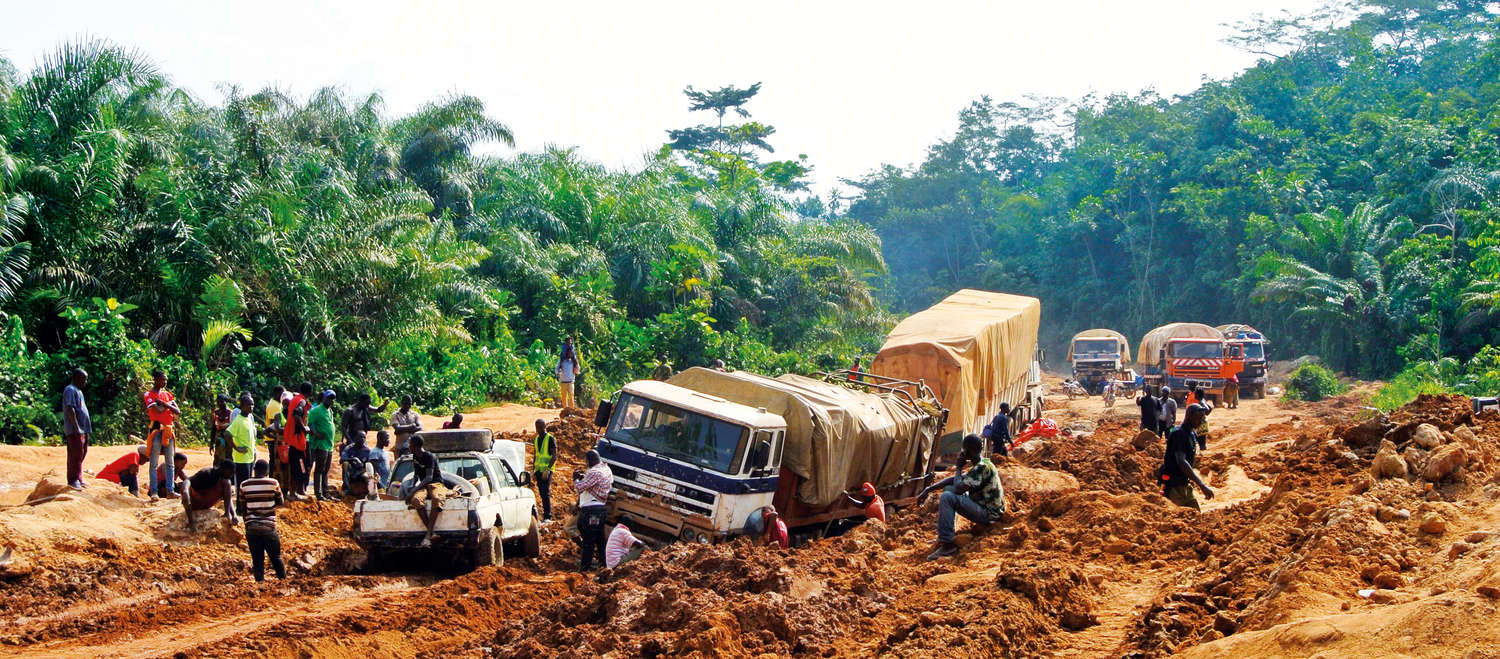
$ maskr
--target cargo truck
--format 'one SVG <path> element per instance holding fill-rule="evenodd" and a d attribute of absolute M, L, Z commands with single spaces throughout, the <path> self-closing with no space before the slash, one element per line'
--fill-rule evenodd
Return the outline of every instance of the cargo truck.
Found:
<path fill-rule="evenodd" d="M 1124 376 L 1125 364 L 1129 363 L 1131 356 L 1127 338 L 1122 333 L 1108 329 L 1099 328 L 1086 330 L 1075 335 L 1070 342 L 1068 353 L 1074 380 L 1091 393 L 1101 394 L 1108 382 L 1119 379 Z"/>
<path fill-rule="evenodd" d="M 1136 355 L 1147 389 L 1158 395 L 1162 386 L 1170 387 L 1176 399 L 1184 398 L 1189 390 L 1202 387 L 1207 395 L 1217 400 L 1221 397 L 1227 380 L 1241 371 L 1244 364 L 1240 346 L 1231 346 L 1216 328 L 1196 323 L 1172 323 L 1154 329 L 1143 337 Z"/>
<path fill-rule="evenodd" d="M 630 382 L 600 408 L 595 423 L 605 428 L 595 447 L 614 473 L 614 490 L 609 504 L 611 518 L 625 513 L 654 535 L 689 541 L 715 541 L 742 534 L 765 506 L 774 506 L 797 538 L 818 537 L 841 520 L 861 517 L 865 511 L 844 496 L 869 481 L 890 506 L 907 506 L 934 477 L 934 445 L 947 415 L 929 388 L 865 372 L 855 382 L 846 372 L 819 379 L 791 374 L 774 377 L 693 367 L 663 382 L 648 380 Z"/>
<path fill-rule="evenodd" d="M 938 451 L 945 456 L 959 452 L 963 435 L 980 433 L 998 412 L 1002 401 L 1012 406 L 1013 436 L 1043 413 L 1043 390 L 1040 364 L 1042 357 L 1037 342 L 1041 306 L 1037 298 L 964 288 L 926 310 L 910 315 L 896 326 L 871 364 L 869 371 L 900 380 L 922 383 L 931 388 L 950 415 Z"/>
<path fill-rule="evenodd" d="M 1215 327 L 1220 331 L 1231 346 L 1239 346 L 1244 360 L 1244 369 L 1239 375 L 1239 381 L 1241 396 L 1251 397 L 1260 399 L 1265 397 L 1266 393 L 1268 370 L 1268 359 L 1267 348 L 1270 343 L 1261 332 L 1248 325 L 1242 324 L 1232 324 Z"/>

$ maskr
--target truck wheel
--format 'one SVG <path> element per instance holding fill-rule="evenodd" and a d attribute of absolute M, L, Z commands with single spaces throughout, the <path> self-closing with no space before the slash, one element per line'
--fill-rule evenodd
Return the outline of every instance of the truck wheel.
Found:
<path fill-rule="evenodd" d="M 382 572 L 386 570 L 389 564 L 389 559 L 385 551 L 373 547 L 366 550 L 366 570 L 370 572 Z"/>
<path fill-rule="evenodd" d="M 478 538 L 474 551 L 474 563 L 476 567 L 480 567 L 493 565 L 498 566 L 503 565 L 504 555 L 503 547 L 498 534 L 492 529 L 486 529 Z"/>
<path fill-rule="evenodd" d="M 528 558 L 538 558 L 540 555 L 540 538 L 539 525 L 535 517 L 532 517 L 527 534 L 523 541 L 523 555 Z"/>

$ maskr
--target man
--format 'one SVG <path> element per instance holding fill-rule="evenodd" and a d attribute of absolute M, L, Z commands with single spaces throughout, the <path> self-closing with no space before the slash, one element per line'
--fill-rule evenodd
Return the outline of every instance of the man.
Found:
<path fill-rule="evenodd" d="M 367 441 L 366 434 L 372 425 L 371 413 L 381 413 L 389 406 L 389 400 L 377 408 L 372 406 L 369 394 L 360 394 L 355 404 L 349 407 L 344 413 L 341 425 L 344 437 L 343 446 L 353 445 L 355 437 L 359 437 L 361 445 Z"/>
<path fill-rule="evenodd" d="M 85 459 L 92 430 L 91 419 L 82 391 L 87 382 L 88 374 L 83 368 L 74 368 L 70 375 L 70 383 L 64 388 L 62 397 L 63 415 L 63 432 L 67 448 L 66 467 L 67 484 L 74 490 L 81 490 L 86 486 L 82 479 L 82 465 Z"/>
<path fill-rule="evenodd" d="M 319 404 L 309 411 L 307 417 L 309 432 L 307 440 L 308 458 L 311 463 L 314 497 L 325 502 L 334 500 L 328 490 L 328 478 L 335 441 L 335 434 L 332 409 L 338 397 L 333 390 L 324 390 L 321 395 Z"/>
<path fill-rule="evenodd" d="M 309 464 L 307 457 L 308 446 L 307 442 L 308 428 L 306 421 L 312 393 L 312 385 L 308 382 L 303 382 L 285 406 L 285 424 L 283 432 L 283 440 L 287 447 L 287 459 L 290 484 L 287 497 L 292 500 L 300 499 L 305 494 L 308 483 Z"/>
<path fill-rule="evenodd" d="M 172 491 L 181 492 L 185 486 L 187 479 L 187 471 L 188 459 L 185 453 L 176 453 L 172 463 Z M 155 481 L 158 491 L 166 491 L 168 487 L 168 466 L 164 463 L 155 473 Z"/>
<path fill-rule="evenodd" d="M 286 571 L 281 552 L 281 544 L 276 526 L 276 508 L 285 502 L 277 481 L 269 477 L 269 463 L 265 460 L 257 460 L 253 466 L 253 478 L 244 481 L 239 487 L 240 492 L 239 505 L 245 520 L 245 537 L 252 560 L 252 574 L 257 582 L 264 582 L 265 563 L 268 556 L 278 579 L 286 579 Z"/>
<path fill-rule="evenodd" d="M 628 517 L 622 515 L 618 520 L 615 528 L 610 533 L 604 551 L 604 560 L 605 566 L 612 569 L 639 558 L 645 549 L 645 544 L 634 536 L 629 527 L 631 522 Z"/>
<path fill-rule="evenodd" d="M 556 376 L 559 383 L 559 406 L 565 408 L 575 406 L 574 393 L 574 382 L 581 369 L 572 337 L 566 337 L 562 348 L 556 368 Z"/>
<path fill-rule="evenodd" d="M 398 411 L 391 416 L 391 424 L 395 437 L 394 453 L 398 457 L 405 454 L 408 450 L 408 444 L 411 437 L 422 430 L 422 426 L 419 415 L 412 409 L 413 400 L 411 395 L 402 395 Z"/>
<path fill-rule="evenodd" d="M 605 564 L 605 520 L 608 497 L 612 489 L 613 476 L 609 466 L 604 463 L 596 449 L 586 452 L 587 471 L 580 476 L 575 474 L 575 488 L 578 493 L 578 525 L 580 536 L 580 569 L 585 572 L 593 569 L 596 558 L 600 564 Z"/>
<path fill-rule="evenodd" d="M 449 421 L 443 422 L 441 429 L 460 429 L 464 416 L 460 413 L 455 413 Z"/>
<path fill-rule="evenodd" d="M 1142 389 L 1141 396 L 1135 401 L 1141 410 L 1141 428 L 1156 434 L 1160 434 L 1160 400 Z"/>
<path fill-rule="evenodd" d="M 269 455 L 269 466 L 271 477 L 290 484 L 289 474 L 285 470 L 287 461 L 286 448 L 283 436 L 283 408 L 289 397 L 284 387 L 276 385 L 266 405 L 263 424 L 264 430 L 264 439 Z"/>
<path fill-rule="evenodd" d="M 983 440 L 975 434 L 964 437 L 962 453 L 955 468 L 955 474 L 933 484 L 918 494 L 918 506 L 934 490 L 943 490 L 940 500 L 937 527 L 938 547 L 926 559 L 933 560 L 956 554 L 958 550 L 954 532 L 955 514 L 960 514 L 977 525 L 987 525 L 999 520 L 1005 511 L 1003 488 L 995 468 L 988 458 L 982 456 Z M 964 470 L 965 464 L 973 464 L 968 470 Z"/>
<path fill-rule="evenodd" d="M 342 478 L 344 491 L 351 496 L 358 497 L 365 497 L 373 488 L 369 480 L 378 480 L 378 475 L 373 479 L 367 479 L 365 465 L 372 462 L 373 451 L 366 445 L 365 433 L 360 433 L 351 437 L 350 442 L 341 452 L 340 459 L 343 466 Z"/>
<path fill-rule="evenodd" d="M 658 381 L 667 381 L 672 375 L 672 368 L 670 362 L 663 358 L 658 358 L 657 363 L 653 371 L 651 378 Z"/>
<path fill-rule="evenodd" d="M 1239 382 L 1237 373 L 1231 375 L 1225 385 L 1223 396 L 1223 402 L 1225 407 L 1231 409 L 1237 408 L 1239 395 Z"/>
<path fill-rule="evenodd" d="M 409 445 L 411 451 L 415 484 L 407 499 L 408 506 L 416 510 L 426 529 L 426 533 L 420 545 L 423 549 L 430 547 L 436 521 L 441 510 L 441 502 L 449 496 L 450 491 L 442 481 L 441 472 L 435 455 L 424 450 L 422 437 L 418 435 L 411 438 Z"/>
<path fill-rule="evenodd" d="M 232 460 L 234 467 L 234 483 L 237 487 L 252 477 L 252 467 L 255 461 L 255 446 L 257 434 L 256 427 L 253 421 L 253 397 L 248 393 L 241 393 L 238 402 L 238 413 L 229 424 L 228 431 Z"/>
<path fill-rule="evenodd" d="M 862 508 L 867 519 L 877 519 L 882 522 L 887 522 L 883 498 L 879 496 L 875 487 L 870 482 L 866 482 L 861 485 L 860 492 L 862 498 L 845 493 L 846 499 L 851 503 Z"/>
<path fill-rule="evenodd" d="M 107 465 L 97 473 L 96 478 L 116 483 L 126 487 L 133 497 L 139 495 L 139 466 L 147 461 L 149 452 L 145 445 L 139 445 L 135 450 L 130 452 Z"/>
<path fill-rule="evenodd" d="M 533 463 L 534 479 L 543 509 L 543 521 L 549 523 L 552 519 L 552 508 L 550 498 L 550 484 L 555 463 L 556 451 L 555 439 L 546 429 L 546 422 L 538 418 L 535 422 L 536 432 L 533 443 Z"/>
<path fill-rule="evenodd" d="M 1194 406 L 1187 409 L 1184 424 L 1177 427 L 1168 435 L 1163 465 L 1160 471 L 1160 478 L 1163 495 L 1177 505 L 1202 510 L 1191 489 L 1195 484 L 1207 499 L 1212 499 L 1214 494 L 1194 470 L 1194 465 L 1198 443 L 1194 430 L 1203 419 L 1204 407 Z"/>
<path fill-rule="evenodd" d="M 1163 386 L 1161 390 L 1161 396 L 1159 400 L 1158 426 L 1158 434 L 1165 436 L 1176 425 L 1178 405 L 1169 386 Z"/>
<path fill-rule="evenodd" d="M 1006 456 L 1014 443 L 1012 436 L 1011 421 L 1010 413 L 1012 408 L 1008 402 L 1002 402 L 998 412 L 992 419 L 985 429 L 989 442 L 989 451 L 992 456 L 997 452 L 1002 456 Z"/>
<path fill-rule="evenodd" d="M 175 397 L 166 388 L 167 380 L 163 370 L 159 369 L 153 371 L 153 387 L 143 395 L 143 401 L 152 425 L 147 441 L 151 471 L 156 474 L 159 456 L 164 458 L 165 477 L 161 480 L 166 488 L 161 495 L 167 498 L 175 498 L 179 495 L 173 489 L 176 481 L 174 477 L 175 457 L 175 420 L 181 412 L 175 401 Z M 153 503 L 158 500 L 157 482 L 154 478 L 147 490 Z"/>
<path fill-rule="evenodd" d="M 1205 395 L 1204 391 L 1201 387 L 1194 390 L 1192 398 L 1197 400 L 1186 407 L 1190 413 L 1196 407 L 1203 420 L 1197 425 L 1192 427 L 1200 450 L 1206 450 L 1206 443 L 1209 436 L 1209 425 L 1206 418 L 1213 410 L 1212 404 Z"/>
<path fill-rule="evenodd" d="M 369 452 L 369 460 L 374 466 L 379 488 L 383 490 L 389 487 L 391 478 L 390 470 L 394 460 L 389 449 L 391 441 L 389 433 L 384 430 L 377 432 L 377 440 L 376 447 Z"/>
<path fill-rule="evenodd" d="M 711 368 L 716 371 L 724 372 L 728 371 L 726 363 L 721 359 L 716 359 L 711 363 Z"/>
<path fill-rule="evenodd" d="M 232 481 L 234 468 L 231 462 L 223 462 L 216 466 L 201 469 L 190 478 L 182 493 L 182 502 L 190 532 L 198 531 L 194 512 L 211 509 L 215 503 L 223 502 L 225 518 L 232 524 L 237 524 L 238 520 L 233 508 L 234 488 Z"/>
<path fill-rule="evenodd" d="M 224 394 L 219 394 L 216 398 L 216 408 L 210 413 L 209 441 L 215 463 L 231 461 L 231 439 L 228 432 L 229 427 L 234 417 L 234 411 L 230 409 L 229 405 L 232 399 Z"/>

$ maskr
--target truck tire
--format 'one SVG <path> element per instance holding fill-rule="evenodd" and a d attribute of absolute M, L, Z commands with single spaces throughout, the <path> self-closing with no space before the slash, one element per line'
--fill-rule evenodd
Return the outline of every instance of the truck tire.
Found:
<path fill-rule="evenodd" d="M 492 528 L 482 531 L 475 545 L 473 561 L 476 568 L 487 566 L 498 566 L 503 565 L 504 557 L 503 545 L 498 534 Z"/>
<path fill-rule="evenodd" d="M 523 556 L 534 559 L 540 557 L 540 549 L 541 543 L 540 538 L 539 525 L 537 519 L 533 516 L 530 523 L 527 534 L 523 541 Z"/>

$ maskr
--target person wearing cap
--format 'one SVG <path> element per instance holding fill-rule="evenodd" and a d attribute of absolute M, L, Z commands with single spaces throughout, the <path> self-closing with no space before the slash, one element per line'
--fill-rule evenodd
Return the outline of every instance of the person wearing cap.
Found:
<path fill-rule="evenodd" d="M 865 482 L 860 486 L 859 497 L 845 492 L 846 499 L 864 510 L 864 516 L 868 519 L 877 519 L 883 522 L 887 522 L 883 498 L 879 496 L 875 487 L 870 482 Z"/>
<path fill-rule="evenodd" d="M 145 445 L 139 445 L 131 452 L 108 464 L 96 474 L 97 478 L 125 486 L 133 497 L 139 495 L 139 467 L 148 460 L 149 451 Z"/>
<path fill-rule="evenodd" d="M 632 522 L 627 516 L 621 515 L 606 541 L 604 552 L 604 562 L 607 567 L 612 569 L 641 557 L 646 545 L 634 536 L 630 528 Z"/>
<path fill-rule="evenodd" d="M 70 383 L 64 388 L 62 397 L 63 415 L 63 432 L 67 448 L 66 471 L 69 486 L 75 490 L 82 490 L 86 485 L 82 479 L 82 465 L 86 456 L 90 437 L 92 433 L 91 418 L 82 391 L 87 382 L 88 374 L 83 368 L 74 368 L 70 374 Z"/>
<path fill-rule="evenodd" d="M 1172 394 L 1171 387 L 1163 386 L 1161 390 L 1161 395 L 1159 401 L 1158 421 L 1159 425 L 1158 434 L 1165 437 L 1176 424 L 1178 405 Z"/>
<path fill-rule="evenodd" d="M 337 394 L 331 390 L 324 390 L 321 395 L 319 403 L 308 412 L 307 421 L 310 432 L 307 439 L 308 455 L 312 466 L 313 496 L 320 500 L 335 500 L 329 491 L 328 479 L 335 440 L 335 432 L 333 418 L 333 407 L 336 403 Z"/>

